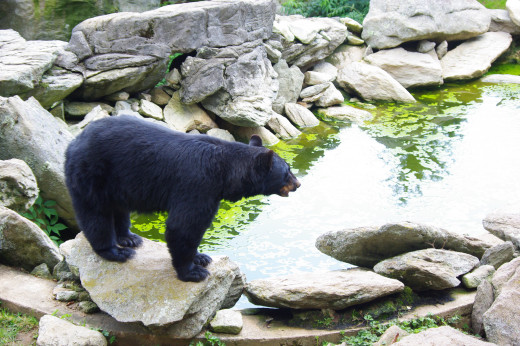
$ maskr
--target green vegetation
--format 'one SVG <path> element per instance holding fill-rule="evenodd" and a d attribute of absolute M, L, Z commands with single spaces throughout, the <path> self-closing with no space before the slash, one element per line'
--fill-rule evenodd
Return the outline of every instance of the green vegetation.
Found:
<path fill-rule="evenodd" d="M 505 9 L 505 6 L 506 0 L 479 0 L 479 2 L 489 9 Z"/>
<path fill-rule="evenodd" d="M 195 344 L 191 343 L 190 342 L 190 346 L 194 346 L 192 345 L 199 346 L 225 346 L 225 343 L 208 331 L 205 334 L 205 341 L 200 341 Z"/>
<path fill-rule="evenodd" d="M 51 200 L 44 201 L 40 194 L 36 200 L 33 206 L 29 209 L 29 213 L 23 213 L 22 215 L 36 224 L 59 246 L 62 242 L 60 231 L 67 229 L 67 226 L 59 222 L 59 217 L 57 211 L 53 208 L 56 204 L 56 202 Z"/>
<path fill-rule="evenodd" d="M 282 5 L 286 14 L 299 14 L 308 17 L 349 17 L 361 23 L 368 12 L 369 8 L 369 0 L 289 0 L 282 3 Z"/>
<path fill-rule="evenodd" d="M 21 333 L 29 334 L 29 338 L 33 339 L 36 337 L 38 325 L 38 320 L 33 317 L 24 315 L 19 313 L 17 314 L 12 313 L 0 307 L 0 345 L 21 345 L 19 338 Z"/>

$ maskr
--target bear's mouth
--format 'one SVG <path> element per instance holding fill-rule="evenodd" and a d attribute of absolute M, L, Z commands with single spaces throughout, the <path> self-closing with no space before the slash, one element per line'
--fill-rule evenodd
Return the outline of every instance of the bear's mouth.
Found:
<path fill-rule="evenodd" d="M 294 181 L 289 183 L 281 188 L 278 194 L 283 197 L 287 197 L 289 196 L 289 192 L 293 192 L 302 185 L 301 184 L 298 180 L 296 180 Z"/>

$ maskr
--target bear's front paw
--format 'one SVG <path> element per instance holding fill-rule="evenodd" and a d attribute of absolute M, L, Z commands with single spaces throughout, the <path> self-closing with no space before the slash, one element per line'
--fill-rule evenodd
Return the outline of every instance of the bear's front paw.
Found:
<path fill-rule="evenodd" d="M 135 248 L 141 245 L 143 241 L 141 237 L 133 233 L 129 232 L 128 235 L 118 237 L 117 240 L 118 245 L 122 246 L 123 247 L 131 247 Z"/>
<path fill-rule="evenodd" d="M 110 261 L 123 262 L 124 262 L 128 259 L 132 258 L 135 254 L 135 250 L 134 250 L 130 248 L 125 248 L 115 247 L 115 246 L 107 249 L 99 250 L 94 251 L 100 256 Z"/>
<path fill-rule="evenodd" d="M 193 261 L 196 265 L 200 265 L 204 267 L 208 266 L 212 261 L 212 258 L 208 255 L 201 253 L 197 253 Z"/>
<path fill-rule="evenodd" d="M 202 281 L 209 276 L 209 271 L 203 267 L 199 265 L 195 264 L 191 264 L 188 268 L 188 266 L 179 268 L 175 268 L 176 270 L 178 279 L 182 281 L 189 282 L 198 282 Z"/>

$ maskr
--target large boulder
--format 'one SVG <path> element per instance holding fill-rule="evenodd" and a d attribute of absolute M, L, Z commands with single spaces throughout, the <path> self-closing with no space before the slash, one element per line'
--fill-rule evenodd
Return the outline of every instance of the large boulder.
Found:
<path fill-rule="evenodd" d="M 360 61 L 365 57 L 367 50 L 367 46 L 355 46 L 344 44 L 338 47 L 330 56 L 326 58 L 326 62 L 329 62 L 339 70 L 346 67 L 352 63 Z"/>
<path fill-rule="evenodd" d="M 374 271 L 379 274 L 399 280 L 414 290 L 418 291 L 433 290 L 441 290 L 456 287 L 462 282 L 456 278 L 469 272 L 479 264 L 478 258 L 467 254 L 453 251 L 438 249 L 426 249 L 424 250 L 419 250 L 390 258 L 379 263 L 374 266 Z"/>
<path fill-rule="evenodd" d="M 489 31 L 494 32 L 506 32 L 511 34 L 516 35 L 520 34 L 520 25 L 515 24 L 512 20 L 508 11 L 503 9 L 491 9 L 489 10 L 491 17 L 491 23 Z"/>
<path fill-rule="evenodd" d="M 282 50 L 282 58 L 286 60 L 288 64 L 306 68 L 330 55 L 336 48 L 344 42 L 347 37 L 347 29 L 345 25 L 334 19 L 330 18 L 305 18 L 299 15 L 293 15 L 289 16 L 277 16 L 273 24 L 273 32 L 281 36 Z"/>
<path fill-rule="evenodd" d="M 245 289 L 245 294 L 252 303 L 260 305 L 283 308 L 304 309 L 326 309 L 341 310 L 353 305 L 364 303 L 381 297 L 402 291 L 405 287 L 401 282 L 381 276 L 370 271 L 359 269 L 351 269 L 326 272 L 304 273 L 289 276 L 255 280 L 247 283 Z"/>
<path fill-rule="evenodd" d="M 441 60 L 442 72 L 443 77 L 445 81 L 470 79 L 479 77 L 488 71 L 494 61 L 508 49 L 512 41 L 511 34 L 503 32 L 488 32 L 464 42 L 448 52 Z"/>
<path fill-rule="evenodd" d="M 174 52 L 189 53 L 201 47 L 216 47 L 239 46 L 247 42 L 267 39 L 271 35 L 275 12 L 275 0 L 242 0 L 238 1 L 224 0 L 217 0 L 165 6 L 154 10 L 141 13 L 127 12 L 95 17 L 84 21 L 74 28 L 68 47 L 79 59 L 78 68 L 88 71 L 84 85 L 76 91 L 76 95 L 85 99 L 95 99 L 122 90 L 132 93 L 154 87 L 164 76 L 169 56 Z"/>
<path fill-rule="evenodd" d="M 82 346 L 107 346 L 107 341 L 101 332 L 82 326 L 77 326 L 63 319 L 50 315 L 44 315 L 39 322 L 38 338 L 36 344 L 40 346 L 69 345 Z"/>
<path fill-rule="evenodd" d="M 164 120 L 168 125 L 172 129 L 183 132 L 188 132 L 192 130 L 196 130 L 205 133 L 211 129 L 219 127 L 214 121 L 207 113 L 207 112 L 196 104 L 188 105 L 183 104 L 180 99 L 179 92 L 175 92 L 164 109 Z"/>
<path fill-rule="evenodd" d="M 426 39 L 439 42 L 445 40 L 449 41 L 467 39 L 487 32 L 490 25 L 490 16 L 488 10 L 478 2 L 473 0 L 454 0 L 450 1 L 436 0 L 408 0 L 404 1 L 398 0 L 371 0 L 369 11 L 363 22 L 362 38 L 373 48 L 380 49 L 396 47 L 405 42 Z"/>
<path fill-rule="evenodd" d="M 199 283 L 184 282 L 177 279 L 166 244 L 143 239 L 143 244 L 136 251 L 135 257 L 125 263 L 109 262 L 96 255 L 81 232 L 75 239 L 66 242 L 59 247 L 69 266 L 78 269 L 81 282 L 99 308 L 121 322 L 141 322 L 145 325 L 159 328 L 163 332 L 183 338 L 191 338 L 198 334 L 211 317 L 219 310 L 230 293 L 238 300 L 233 284 L 237 280 L 241 283 L 243 279 L 238 266 L 225 257 L 213 257 L 213 261 L 208 267 L 211 276 Z"/>
<path fill-rule="evenodd" d="M 434 345 L 447 345 L 470 346 L 491 346 L 496 344 L 483 341 L 473 336 L 468 335 L 457 329 L 447 326 L 443 326 L 436 328 L 430 328 L 417 334 L 412 334 L 402 338 L 401 340 L 391 345 L 398 346 Z"/>
<path fill-rule="evenodd" d="M 506 8 L 512 21 L 518 26 L 520 26 L 520 1 L 518 0 L 507 0 L 506 3 Z"/>
<path fill-rule="evenodd" d="M 42 229 L 32 222 L 13 211 L 7 208 L 0 206 L 0 263 L 21 268 L 30 271 L 40 264 L 45 263 L 51 269 L 63 259 L 57 247 Z"/>
<path fill-rule="evenodd" d="M 0 97 L 0 148 L 0 159 L 18 158 L 26 162 L 36 177 L 43 199 L 56 201 L 56 209 L 60 217 L 69 225 L 75 227 L 76 223 L 71 200 L 65 182 L 64 165 L 66 148 L 73 138 L 65 123 L 50 114 L 33 98 L 24 101 L 18 96 L 8 98 Z"/>
<path fill-rule="evenodd" d="M 479 258 L 493 245 L 482 240 L 455 233 L 433 226 L 409 222 L 387 224 L 380 227 L 364 227 L 327 232 L 316 239 L 316 247 L 322 252 L 338 260 L 359 266 L 372 267 L 377 263 L 385 259 L 411 251 L 436 247 L 470 254 Z"/>
<path fill-rule="evenodd" d="M 493 303 L 494 299 L 493 288 L 490 282 L 484 279 L 477 288 L 477 290 L 473 306 L 471 318 L 471 325 L 473 332 L 480 335 L 484 335 L 483 314 L 490 308 Z"/>
<path fill-rule="evenodd" d="M 298 66 L 294 65 L 290 67 L 284 59 L 282 59 L 273 66 L 278 76 L 279 88 L 278 94 L 273 102 L 273 110 L 279 114 L 284 114 L 284 105 L 287 103 L 294 103 L 297 101 L 301 91 L 304 79 L 304 75 L 301 71 Z"/>
<path fill-rule="evenodd" d="M 39 192 L 36 179 L 29 166 L 24 161 L 16 159 L 12 159 L 10 160 L 0 161 L 0 206 L 6 207 L 20 213 L 27 212 L 37 199 Z"/>
<path fill-rule="evenodd" d="M 401 47 L 392 49 L 384 50 L 369 55 L 364 59 L 371 64 L 379 67 L 387 72 L 405 88 L 409 88 L 425 86 L 437 86 L 443 83 L 442 72 L 441 66 L 436 54 L 431 54 L 408 51 Z"/>
<path fill-rule="evenodd" d="M 340 86 L 350 93 L 355 93 L 365 100 L 371 101 L 376 100 L 407 102 L 415 102 L 414 97 L 397 81 L 389 74 L 379 67 L 362 62 L 353 62 L 346 67 L 339 70 L 337 81 Z"/>
<path fill-rule="evenodd" d="M 483 223 L 484 228 L 491 233 L 497 237 L 503 240 L 507 241 L 511 241 L 517 250 L 520 250 L 520 213 L 512 211 L 497 211 L 489 214 L 484 218 Z"/>
<path fill-rule="evenodd" d="M 26 94 L 37 99 L 44 108 L 49 109 L 58 102 L 64 99 L 80 86 L 83 84 L 83 76 L 79 73 L 72 72 L 62 68 L 55 66 L 43 74 L 40 84 L 35 88 Z"/>

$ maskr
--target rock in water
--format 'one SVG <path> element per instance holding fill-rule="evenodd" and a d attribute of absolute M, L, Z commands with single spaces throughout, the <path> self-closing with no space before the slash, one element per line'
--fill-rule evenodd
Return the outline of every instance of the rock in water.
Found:
<path fill-rule="evenodd" d="M 109 262 L 96 255 L 87 241 L 81 233 L 76 238 L 61 245 L 60 249 L 65 256 L 68 264 L 78 268 L 82 284 L 99 308 L 121 322 L 141 322 L 147 326 L 161 327 L 169 333 L 178 337 L 191 338 L 198 334 L 206 323 L 223 304 L 235 280 L 242 280 L 238 266 L 225 257 L 213 257 L 213 261 L 209 266 L 210 276 L 200 283 L 184 282 L 177 279 L 166 244 L 143 239 L 143 245 L 137 249 L 135 257 L 125 263 Z"/>

